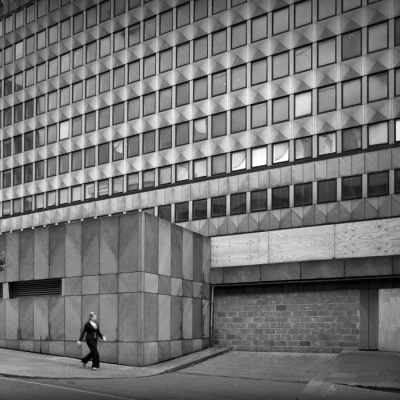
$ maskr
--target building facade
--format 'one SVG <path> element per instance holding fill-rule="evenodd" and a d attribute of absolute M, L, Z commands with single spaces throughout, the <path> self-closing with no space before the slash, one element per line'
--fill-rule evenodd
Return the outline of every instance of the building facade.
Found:
<path fill-rule="evenodd" d="M 213 339 L 216 343 L 247 349 L 319 351 L 339 351 L 342 347 L 391 348 L 397 327 L 388 323 L 400 298 L 398 287 L 400 217 L 400 3 L 395 0 L 164 0 L 81 0 L 4 1 L 0 11 L 2 95 L 1 102 L 1 233 L 10 232 L 136 211 L 151 213 L 211 239 L 211 281 L 214 285 Z"/>

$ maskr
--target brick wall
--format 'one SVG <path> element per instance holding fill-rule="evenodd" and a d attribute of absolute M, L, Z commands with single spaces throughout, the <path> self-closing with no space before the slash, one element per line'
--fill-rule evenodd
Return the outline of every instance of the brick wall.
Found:
<path fill-rule="evenodd" d="M 315 290 L 291 290 L 267 287 L 258 287 L 254 288 L 216 288 L 214 304 L 214 343 L 218 345 L 229 346 L 239 350 L 260 351 L 317 352 L 338 352 L 344 348 L 359 348 L 360 338 L 360 291 L 356 289 L 328 290 L 319 289 Z"/>

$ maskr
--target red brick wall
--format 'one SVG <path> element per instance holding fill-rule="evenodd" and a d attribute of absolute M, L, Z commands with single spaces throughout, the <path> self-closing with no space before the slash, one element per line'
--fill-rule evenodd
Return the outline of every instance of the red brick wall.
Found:
<path fill-rule="evenodd" d="M 359 348 L 360 338 L 360 291 L 347 289 L 339 290 L 281 291 L 260 288 L 254 289 L 228 289 L 216 288 L 214 300 L 214 325 L 213 332 L 215 344 L 232 347 L 239 350 L 262 351 L 315 352 L 338 352 L 344 348 Z"/>

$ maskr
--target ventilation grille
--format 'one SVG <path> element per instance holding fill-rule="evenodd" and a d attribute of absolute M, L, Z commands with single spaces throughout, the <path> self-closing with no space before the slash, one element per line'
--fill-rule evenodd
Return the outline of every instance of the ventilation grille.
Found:
<path fill-rule="evenodd" d="M 14 298 L 30 296 L 60 296 L 62 292 L 62 281 L 60 277 L 56 279 L 49 279 L 37 280 L 25 281 L 13 282 L 9 284 L 10 292 L 10 297 Z"/>
<path fill-rule="evenodd" d="M 3 298 L 3 283 L 0 283 L 0 300 L 4 299 Z"/>

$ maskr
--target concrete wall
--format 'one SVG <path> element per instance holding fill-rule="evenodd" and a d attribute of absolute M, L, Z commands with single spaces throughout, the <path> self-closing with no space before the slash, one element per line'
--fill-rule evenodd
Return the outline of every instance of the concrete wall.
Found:
<path fill-rule="evenodd" d="M 6 299 L 0 301 L 0 346 L 77 357 L 81 357 L 81 351 L 75 344 L 80 330 L 90 311 L 98 312 L 102 330 L 109 341 L 100 345 L 103 361 L 133 365 L 148 365 L 199 350 L 208 345 L 209 333 L 209 291 L 210 246 L 209 239 L 162 220 L 143 213 L 135 213 L 114 217 L 105 217 L 86 221 L 0 235 L 0 251 L 5 250 L 10 263 L 5 273 L 0 271 L 0 280 L 8 293 L 8 282 L 60 277 L 63 285 L 62 296 Z"/>

